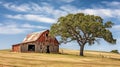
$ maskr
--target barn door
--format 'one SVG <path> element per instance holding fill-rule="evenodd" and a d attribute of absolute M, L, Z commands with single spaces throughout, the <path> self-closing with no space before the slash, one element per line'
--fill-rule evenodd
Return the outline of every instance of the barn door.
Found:
<path fill-rule="evenodd" d="M 28 45 L 28 51 L 35 51 L 35 45 Z"/>
<path fill-rule="evenodd" d="M 46 53 L 50 53 L 49 46 L 47 46 Z"/>

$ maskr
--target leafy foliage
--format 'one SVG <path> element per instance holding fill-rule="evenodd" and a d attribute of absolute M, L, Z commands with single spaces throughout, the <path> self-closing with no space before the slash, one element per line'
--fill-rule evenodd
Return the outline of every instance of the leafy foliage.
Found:
<path fill-rule="evenodd" d="M 116 39 L 113 39 L 112 33 L 110 32 L 108 28 L 112 27 L 113 23 L 110 21 L 109 21 L 105 23 L 103 23 L 103 19 L 99 16 L 90 15 L 86 15 L 82 13 L 79 13 L 75 14 L 68 14 L 67 16 L 61 17 L 58 19 L 57 23 L 56 23 L 52 25 L 50 30 L 50 34 L 56 36 L 61 36 L 61 41 L 62 43 L 66 43 L 71 41 L 75 41 L 73 40 L 77 41 L 78 44 L 83 48 L 84 48 L 84 46 L 87 42 L 90 45 L 94 44 L 94 43 L 97 39 L 98 38 L 102 38 L 106 41 L 110 43 L 114 44 L 116 43 Z"/>

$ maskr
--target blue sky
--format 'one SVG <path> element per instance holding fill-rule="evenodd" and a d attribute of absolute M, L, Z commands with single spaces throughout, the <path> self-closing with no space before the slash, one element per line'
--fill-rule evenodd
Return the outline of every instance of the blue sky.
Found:
<path fill-rule="evenodd" d="M 117 41 L 116 45 L 112 45 L 108 43 L 101 39 L 99 44 L 96 43 L 92 46 L 87 45 L 85 46 L 85 50 L 91 50 L 106 51 L 110 51 L 114 49 L 118 49 L 120 53 L 120 16 L 120 1 L 118 0 L 0 0 L 0 49 L 6 49 L 11 48 L 11 45 L 22 42 L 22 41 L 27 34 L 33 32 L 42 31 L 40 30 L 50 29 L 50 26 L 54 23 L 56 23 L 58 17 L 59 18 L 60 16 L 64 16 L 68 14 L 69 13 L 78 13 L 82 12 L 86 14 L 95 15 L 101 16 L 104 20 L 104 22 L 108 21 L 112 21 L 115 25 L 110 29 L 112 32 L 115 39 L 116 37 Z M 71 42 L 67 44 L 61 44 L 60 47 L 63 48 L 75 49 L 79 49 L 79 47 L 77 43 L 75 42 Z"/>

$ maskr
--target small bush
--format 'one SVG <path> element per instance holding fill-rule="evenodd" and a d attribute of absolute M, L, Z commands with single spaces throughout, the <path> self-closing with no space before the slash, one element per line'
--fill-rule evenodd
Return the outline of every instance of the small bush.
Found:
<path fill-rule="evenodd" d="M 113 50 L 110 52 L 115 53 L 119 53 L 118 50 Z"/>

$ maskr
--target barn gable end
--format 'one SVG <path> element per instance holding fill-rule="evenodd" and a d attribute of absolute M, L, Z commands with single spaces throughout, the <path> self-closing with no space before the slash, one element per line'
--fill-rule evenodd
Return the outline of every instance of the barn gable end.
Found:
<path fill-rule="evenodd" d="M 46 31 L 36 32 L 32 33 L 27 35 L 24 39 L 23 42 L 18 44 L 12 45 L 12 51 L 15 52 L 33 52 L 48 53 L 59 53 L 59 43 L 55 37 L 53 37 L 49 36 L 49 30 L 44 30 Z"/>

